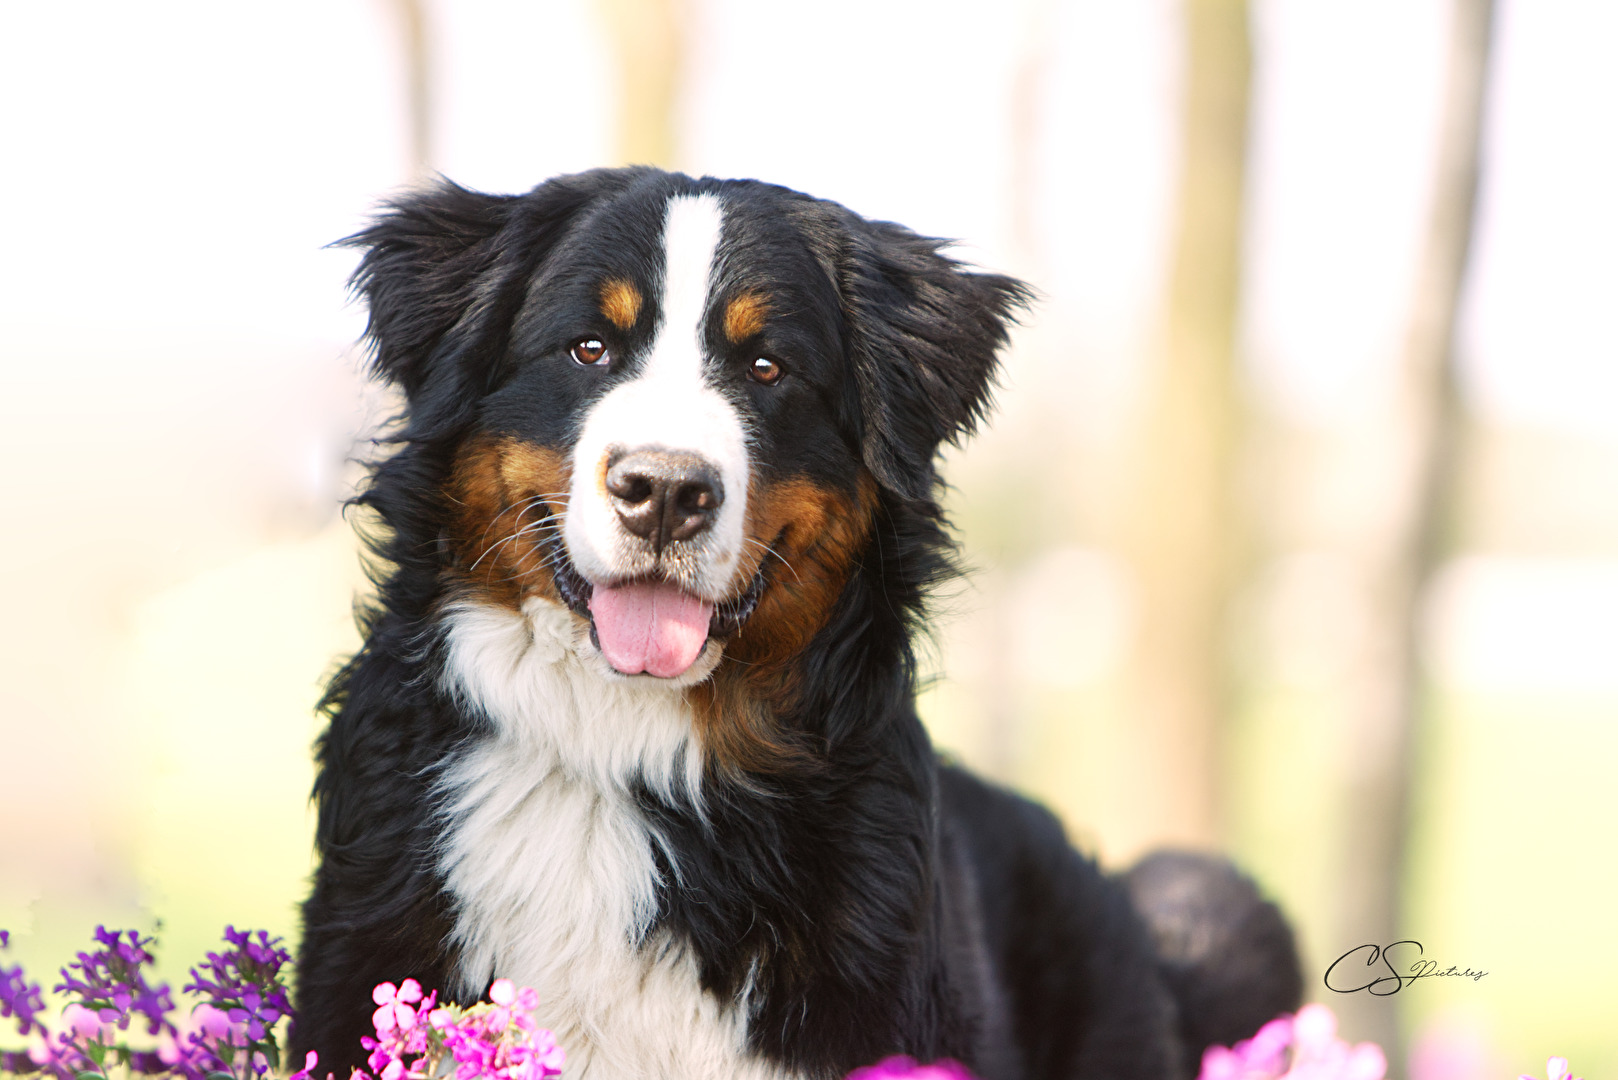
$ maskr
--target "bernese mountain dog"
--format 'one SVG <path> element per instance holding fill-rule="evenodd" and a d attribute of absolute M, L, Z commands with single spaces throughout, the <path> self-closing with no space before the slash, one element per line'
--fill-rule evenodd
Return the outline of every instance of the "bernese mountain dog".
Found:
<path fill-rule="evenodd" d="M 404 394 L 394 445 L 355 501 L 376 515 L 377 598 L 362 615 L 365 645 L 331 682 L 318 754 L 318 870 L 304 912 L 293 1050 L 319 1050 L 324 1071 L 362 1063 L 373 985 L 413 977 L 454 1001 L 476 1000 L 497 976 L 534 987 L 577 1080 L 832 1078 L 892 1054 L 961 1061 L 982 1079 L 1190 1077 L 1205 1044 L 1234 1041 L 1299 1002 L 1301 984 L 1292 936 L 1277 910 L 1223 859 L 1165 854 L 1116 879 L 1073 850 L 1049 812 L 939 761 L 914 708 L 917 636 L 929 587 L 953 571 L 934 455 L 981 418 L 1010 322 L 1030 293 L 1018 280 L 965 268 L 935 240 L 774 185 L 683 176 L 645 167 L 564 175 L 519 196 L 484 195 L 443 181 L 395 200 L 349 242 L 363 252 L 353 284 L 368 305 L 375 371 Z"/>

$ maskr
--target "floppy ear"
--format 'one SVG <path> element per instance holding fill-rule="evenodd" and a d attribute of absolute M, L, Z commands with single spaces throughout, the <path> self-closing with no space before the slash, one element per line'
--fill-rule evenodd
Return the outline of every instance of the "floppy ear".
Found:
<path fill-rule="evenodd" d="M 414 406 L 429 385 L 457 398 L 461 392 L 485 389 L 522 296 L 522 286 L 579 210 L 603 194 L 623 187 L 635 176 L 636 170 L 598 170 L 550 180 L 522 196 L 497 196 L 469 190 L 444 179 L 389 201 L 370 226 L 339 243 L 364 250 L 350 287 L 368 303 L 369 315 L 366 335 L 373 346 L 375 372 L 403 388 Z"/>
<path fill-rule="evenodd" d="M 452 328 L 464 320 L 471 306 L 476 285 L 498 262 L 497 236 L 510 217 L 516 198 L 482 194 L 442 180 L 430 187 L 410 192 L 389 201 L 368 228 L 341 241 L 342 246 L 359 247 L 365 252 L 349 284 L 368 303 L 367 337 L 374 349 L 374 370 L 415 397 L 425 383 L 434 352 Z"/>
<path fill-rule="evenodd" d="M 948 242 L 921 236 L 895 224 L 855 220 L 842 269 L 842 290 L 852 332 L 851 359 L 859 393 L 862 418 L 862 450 L 865 463 L 881 484 L 906 498 L 930 498 L 936 478 L 934 459 L 941 444 L 970 434 L 984 414 L 998 364 L 997 351 L 1006 344 L 1015 313 L 1033 295 L 1025 284 L 1006 276 L 971 272 L 938 251 Z"/>

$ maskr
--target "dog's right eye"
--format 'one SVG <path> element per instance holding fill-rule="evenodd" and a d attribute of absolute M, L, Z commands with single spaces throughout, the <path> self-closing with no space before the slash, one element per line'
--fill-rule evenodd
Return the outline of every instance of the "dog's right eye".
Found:
<path fill-rule="evenodd" d="M 571 349 L 571 356 L 574 361 L 582 366 L 606 366 L 610 364 L 611 356 L 604 342 L 597 338 L 586 338 L 575 343 Z"/>

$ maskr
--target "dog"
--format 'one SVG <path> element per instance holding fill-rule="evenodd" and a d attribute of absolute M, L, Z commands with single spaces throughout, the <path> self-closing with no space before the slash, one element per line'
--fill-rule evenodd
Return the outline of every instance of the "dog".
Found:
<path fill-rule="evenodd" d="M 1191 1077 L 1204 1045 L 1237 1040 L 1300 1001 L 1297 955 L 1285 920 L 1224 860 L 1164 854 L 1115 879 L 1072 849 L 1051 813 L 939 761 L 914 710 L 917 639 L 929 589 L 953 572 L 935 455 L 983 418 L 1000 351 L 1029 288 L 953 261 L 936 241 L 784 188 L 635 167 L 557 177 L 518 197 L 481 194 L 443 181 L 397 198 L 353 238 L 376 373 L 404 394 L 394 451 L 374 466 L 358 502 L 378 519 L 375 602 L 361 614 L 364 645 L 329 686 L 316 782 L 318 869 L 303 914 L 293 1051 L 319 1050 L 322 1069 L 362 1065 L 373 985 L 413 977 L 448 1000 L 474 1001 L 499 977 L 534 987 L 576 1079 L 602 1080 L 831 1078 L 894 1054 L 960 1061 L 984 1079 Z"/>

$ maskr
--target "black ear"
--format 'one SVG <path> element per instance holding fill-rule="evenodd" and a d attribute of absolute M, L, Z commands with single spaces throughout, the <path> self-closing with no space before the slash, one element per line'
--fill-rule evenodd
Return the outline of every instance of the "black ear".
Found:
<path fill-rule="evenodd" d="M 444 338 L 469 312 L 477 283 L 496 266 L 500 250 L 495 239 L 509 220 L 516 197 L 487 195 L 441 180 L 430 187 L 410 192 L 388 202 L 370 226 L 339 243 L 360 248 L 365 252 L 349 284 L 368 304 L 367 336 L 373 348 L 375 371 L 414 397 L 425 383 L 433 354 Z"/>
<path fill-rule="evenodd" d="M 1025 284 L 1006 276 L 970 272 L 958 262 L 939 253 L 948 241 L 923 237 L 895 224 L 855 220 L 840 277 L 852 335 L 851 359 L 860 397 L 864 462 L 882 485 L 907 498 L 930 498 L 936 478 L 934 459 L 941 444 L 970 434 L 984 414 L 998 364 L 997 351 L 1006 344 L 1017 308 L 1025 306 L 1033 295 Z"/>
<path fill-rule="evenodd" d="M 622 188 L 638 175 L 638 170 L 598 170 L 554 179 L 521 196 L 497 196 L 469 190 L 443 179 L 387 202 L 371 226 L 339 243 L 365 251 L 350 285 L 368 304 L 368 332 L 377 373 L 400 386 L 414 404 L 427 386 L 442 384 L 449 397 L 464 389 L 474 390 L 489 376 L 523 295 L 523 285 L 580 210 L 599 197 Z"/>

